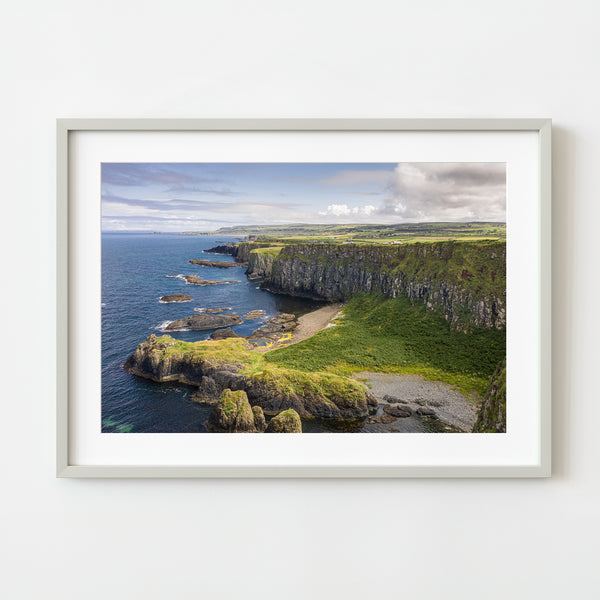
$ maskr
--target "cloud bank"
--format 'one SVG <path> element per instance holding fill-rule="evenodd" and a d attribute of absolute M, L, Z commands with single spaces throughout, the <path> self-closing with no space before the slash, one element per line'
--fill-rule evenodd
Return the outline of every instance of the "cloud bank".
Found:
<path fill-rule="evenodd" d="M 420 221 L 462 221 L 477 220 L 504 221 L 506 212 L 506 163 L 399 163 L 395 169 L 389 187 L 388 194 L 378 209 L 377 214 L 395 217 L 400 220 Z"/>

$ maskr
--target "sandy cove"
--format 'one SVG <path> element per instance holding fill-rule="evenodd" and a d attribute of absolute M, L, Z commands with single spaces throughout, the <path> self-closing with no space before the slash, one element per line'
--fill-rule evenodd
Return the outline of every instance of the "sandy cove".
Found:
<path fill-rule="evenodd" d="M 342 316 L 343 303 L 333 303 L 299 317 L 297 321 L 297 327 L 290 332 L 290 337 L 286 339 L 280 340 L 267 347 L 257 348 L 260 351 L 267 351 L 295 344 L 308 338 L 329 326 L 333 326 L 335 319 Z"/>

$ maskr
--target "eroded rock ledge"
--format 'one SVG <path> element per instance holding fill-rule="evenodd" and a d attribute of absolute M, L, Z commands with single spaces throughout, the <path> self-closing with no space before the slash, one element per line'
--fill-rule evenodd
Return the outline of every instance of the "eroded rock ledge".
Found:
<path fill-rule="evenodd" d="M 124 366 L 127 372 L 158 382 L 175 381 L 199 387 L 193 399 L 206 404 L 217 404 L 224 389 L 245 391 L 252 406 L 260 406 L 266 414 L 274 415 L 292 408 L 301 416 L 316 416 L 324 418 L 358 418 L 367 416 L 369 405 L 376 405 L 377 401 L 361 384 L 350 379 L 327 373 L 310 373 L 278 367 L 265 361 L 262 355 L 254 352 L 245 340 L 235 338 L 193 343 L 176 340 L 167 335 L 159 337 L 152 335 L 137 347 L 133 355 L 129 357 Z"/>
<path fill-rule="evenodd" d="M 237 315 L 221 314 L 209 314 L 196 312 L 194 314 L 172 322 L 164 329 L 169 330 L 181 330 L 204 331 L 219 328 L 229 327 L 233 325 L 237 325 L 243 322 L 242 318 Z"/>

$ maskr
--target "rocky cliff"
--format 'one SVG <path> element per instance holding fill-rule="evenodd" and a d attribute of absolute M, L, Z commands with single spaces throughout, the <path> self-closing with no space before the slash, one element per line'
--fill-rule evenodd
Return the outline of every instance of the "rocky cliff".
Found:
<path fill-rule="evenodd" d="M 331 301 L 343 301 L 360 292 L 376 293 L 391 297 L 402 295 L 409 297 L 413 302 L 422 302 L 429 308 L 438 308 L 458 330 L 468 330 L 471 326 L 502 329 L 506 324 L 506 244 L 501 241 L 449 241 L 394 245 L 326 244 L 296 244 L 284 246 L 277 254 L 270 248 L 249 252 L 248 275 L 264 277 L 263 287 L 276 292 Z"/>
<path fill-rule="evenodd" d="M 230 255 L 234 257 L 236 263 L 248 263 L 250 252 L 255 249 L 259 248 L 263 248 L 271 246 L 271 243 L 249 242 L 238 242 L 240 243 L 233 244 L 219 245 L 204 251 L 207 253 L 212 253 Z"/>
<path fill-rule="evenodd" d="M 494 432 L 506 433 L 506 361 L 503 361 L 497 368 L 492 376 L 487 390 L 476 422 L 473 428 L 473 432 L 487 433 Z"/>
<path fill-rule="evenodd" d="M 254 249 L 249 253 L 247 274 L 249 278 L 269 278 L 271 274 L 274 262 L 279 252 L 273 253 Z"/>
<path fill-rule="evenodd" d="M 251 371 L 253 359 L 256 368 L 258 357 L 246 348 L 245 341 L 236 338 L 216 341 L 191 343 L 176 340 L 166 335 L 159 338 L 153 334 L 137 347 L 133 355 L 129 357 L 124 366 L 125 371 L 157 382 L 176 381 L 199 387 L 193 398 L 197 401 L 208 404 L 217 404 L 224 389 L 245 391 L 251 406 L 260 406 L 266 414 L 277 414 L 288 409 L 293 409 L 302 416 L 316 416 L 324 418 L 358 418 L 368 415 L 368 406 L 377 403 L 374 397 L 359 383 L 349 379 L 327 373 L 308 373 L 261 363 L 260 370 Z"/>

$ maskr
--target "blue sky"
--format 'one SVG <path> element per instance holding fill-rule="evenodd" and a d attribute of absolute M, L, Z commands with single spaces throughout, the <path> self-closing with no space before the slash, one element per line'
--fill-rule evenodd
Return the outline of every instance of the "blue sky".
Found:
<path fill-rule="evenodd" d="M 104 231 L 179 231 L 214 230 L 224 226 L 239 225 L 305 223 L 391 223 L 437 221 L 505 221 L 505 163 L 176 163 L 102 163 L 102 226 Z"/>

